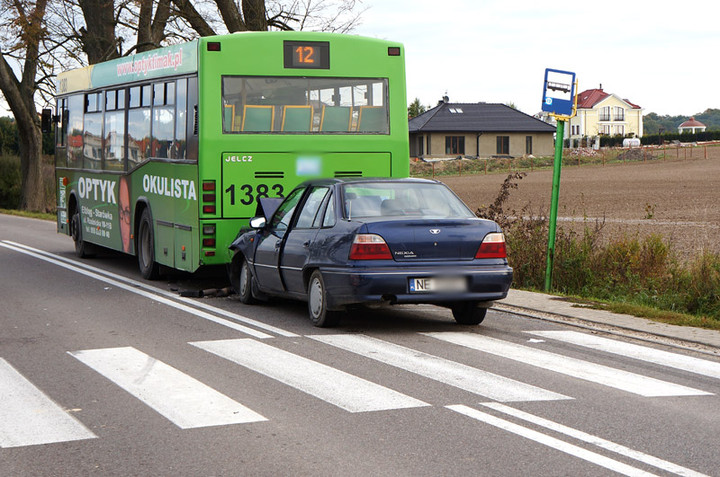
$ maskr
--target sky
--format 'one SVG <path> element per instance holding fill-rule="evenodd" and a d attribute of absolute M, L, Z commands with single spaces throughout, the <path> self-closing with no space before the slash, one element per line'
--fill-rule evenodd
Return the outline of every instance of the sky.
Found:
<path fill-rule="evenodd" d="M 408 104 L 417 98 L 423 106 L 435 106 L 445 93 L 452 102 L 514 103 L 519 110 L 531 115 L 541 111 L 543 81 L 546 68 L 575 72 L 579 91 L 600 87 L 643 108 L 643 114 L 654 112 L 661 115 L 691 115 L 720 106 L 720 3 L 716 0 L 672 1 L 620 0 L 561 2 L 530 0 L 362 0 L 368 9 L 362 16 L 362 24 L 352 33 L 400 42 L 405 46 Z"/>
<path fill-rule="evenodd" d="M 408 104 L 417 97 L 424 106 L 434 106 L 446 93 L 451 102 L 483 102 L 512 103 L 520 110 L 531 115 L 541 111 L 543 79 L 546 68 L 575 72 L 580 91 L 600 87 L 643 108 L 643 113 L 690 116 L 710 108 L 720 108 L 720 3 L 715 0 L 693 0 L 686 2 L 659 0 L 606 0 L 600 3 L 581 0 L 574 2 L 525 0 L 361 0 L 362 6 L 367 7 L 354 34 L 402 42 L 405 46 Z M 0 112 L 5 113 L 4 101 L 0 100 Z"/>

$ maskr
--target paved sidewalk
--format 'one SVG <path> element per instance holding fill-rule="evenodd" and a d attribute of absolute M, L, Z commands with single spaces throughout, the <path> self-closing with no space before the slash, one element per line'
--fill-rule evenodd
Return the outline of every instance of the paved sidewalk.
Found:
<path fill-rule="evenodd" d="M 650 339 L 690 348 L 702 348 L 707 352 L 720 355 L 720 331 L 666 324 L 652 321 L 647 319 L 584 307 L 567 301 L 561 297 L 525 291 L 511 289 L 506 299 L 496 302 L 494 308 L 503 311 L 510 311 L 544 319 L 566 322 L 577 325 L 612 332 L 618 332 L 643 339 Z"/>

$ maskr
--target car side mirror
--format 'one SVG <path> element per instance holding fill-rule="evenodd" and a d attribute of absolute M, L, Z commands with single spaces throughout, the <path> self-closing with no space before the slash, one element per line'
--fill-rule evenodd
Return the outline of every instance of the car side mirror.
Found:
<path fill-rule="evenodd" d="M 266 224 L 266 220 L 264 217 L 258 216 L 260 217 L 255 217 L 251 219 L 250 218 L 249 225 L 254 229 L 262 229 Z"/>
<path fill-rule="evenodd" d="M 41 115 L 41 131 L 46 134 L 52 130 L 52 109 L 43 109 Z"/>

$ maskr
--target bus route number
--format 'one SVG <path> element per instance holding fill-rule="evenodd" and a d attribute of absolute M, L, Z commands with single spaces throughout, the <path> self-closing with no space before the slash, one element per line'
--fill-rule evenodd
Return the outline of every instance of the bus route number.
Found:
<path fill-rule="evenodd" d="M 236 200 L 238 200 L 240 204 L 247 206 L 251 205 L 258 200 L 262 198 L 266 198 L 270 197 L 270 193 L 274 193 L 274 197 L 283 197 L 284 187 L 280 184 L 274 184 L 270 185 L 261 183 L 255 186 L 248 184 L 243 184 L 236 188 L 235 183 L 227 187 L 224 192 L 229 194 L 230 204 L 232 206 L 236 205 Z"/>

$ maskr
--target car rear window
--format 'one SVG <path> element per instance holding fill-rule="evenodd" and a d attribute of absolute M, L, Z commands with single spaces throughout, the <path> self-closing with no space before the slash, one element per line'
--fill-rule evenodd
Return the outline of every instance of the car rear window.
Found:
<path fill-rule="evenodd" d="M 374 217 L 425 217 L 448 218 L 470 218 L 475 216 L 472 212 L 452 191 L 442 184 L 437 183 L 401 182 L 385 181 L 381 182 L 346 183 L 343 188 L 345 218 Z"/>

